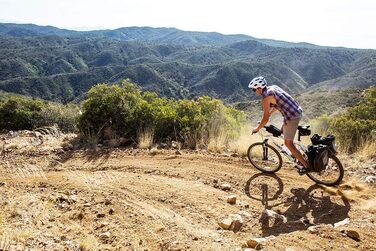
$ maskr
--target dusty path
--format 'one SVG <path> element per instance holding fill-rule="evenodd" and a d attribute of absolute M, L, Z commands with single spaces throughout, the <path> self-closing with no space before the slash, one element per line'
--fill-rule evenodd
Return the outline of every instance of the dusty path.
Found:
<path fill-rule="evenodd" d="M 131 150 L 115 150 L 98 152 L 80 151 L 41 156 L 3 155 L 0 167 L 1 182 L 6 182 L 0 187 L 2 212 L 0 219 L 1 248 L 13 250 L 19 249 L 44 250 L 89 250 L 93 249 L 106 250 L 243 250 L 242 245 L 251 238 L 269 237 L 263 245 L 265 250 L 376 250 L 375 197 L 375 187 L 359 182 L 349 181 L 338 189 L 323 189 L 304 176 L 300 176 L 288 164 L 275 176 L 261 175 L 245 159 L 185 151 L 177 156 L 174 151 L 162 150 L 151 156 L 147 151 Z M 221 229 L 218 224 L 229 215 L 239 213 L 243 216 L 243 227 L 237 232 Z M 323 224 L 334 224 L 347 218 L 351 222 L 338 228 L 323 226 L 314 234 L 307 230 L 309 226 Z M 261 217 L 265 208 L 285 216 L 285 220 Z M 356 230 L 360 236 L 360 241 L 356 241 L 342 234 L 340 230 Z M 227 204 L 227 197 L 233 194 L 238 197 L 235 205 Z M 222 191 L 221 186 L 224 182 L 231 185 L 231 191 Z"/>

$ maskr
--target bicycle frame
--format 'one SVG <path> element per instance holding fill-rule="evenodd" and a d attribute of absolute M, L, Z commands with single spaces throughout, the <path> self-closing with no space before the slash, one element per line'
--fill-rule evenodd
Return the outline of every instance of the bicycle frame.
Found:
<path fill-rule="evenodd" d="M 266 135 L 265 137 L 263 130 L 265 129 L 262 129 L 258 132 L 262 138 L 263 144 L 266 144 L 270 139 L 274 145 L 278 150 L 279 152 L 284 154 L 290 161 L 295 162 L 295 160 L 296 160 L 294 156 L 292 156 L 291 152 L 287 152 L 283 149 L 283 145 L 285 144 L 280 144 L 274 139 L 275 137 L 270 135 Z M 294 145 L 298 146 L 298 150 L 302 151 L 304 154 L 307 150 L 307 147 L 300 142 L 302 141 L 298 140 L 298 141 L 295 140 L 293 141 Z M 275 138 L 277 138 L 283 140 L 284 140 L 283 133 L 281 136 Z M 266 149 L 266 150 L 263 151 L 267 151 L 267 149 L 268 148 L 263 148 Z"/>

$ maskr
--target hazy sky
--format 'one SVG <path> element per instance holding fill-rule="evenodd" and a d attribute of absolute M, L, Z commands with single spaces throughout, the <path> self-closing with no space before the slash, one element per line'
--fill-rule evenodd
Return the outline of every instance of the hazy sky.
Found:
<path fill-rule="evenodd" d="M 0 0 L 0 22 L 9 21 L 23 23 L 32 23 L 40 25 L 52 25 L 60 28 L 81 29 L 115 28 L 132 26 L 173 27 L 184 30 L 195 31 L 214 31 L 226 34 L 245 34 L 259 38 L 266 38 L 297 42 L 308 42 L 321 45 L 340 46 L 359 48 L 371 48 L 376 49 L 376 0 L 235 0 L 131 0 L 7 0 Z"/>

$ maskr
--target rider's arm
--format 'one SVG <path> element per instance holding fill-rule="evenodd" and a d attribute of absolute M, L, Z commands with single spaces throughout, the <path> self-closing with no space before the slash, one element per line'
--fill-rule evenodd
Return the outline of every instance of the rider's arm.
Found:
<path fill-rule="evenodd" d="M 273 99 L 273 96 L 269 96 L 265 98 L 264 98 L 262 103 L 264 114 L 263 112 L 263 117 L 260 123 L 256 129 L 254 130 L 258 131 L 266 125 L 269 120 L 270 114 L 270 105 Z"/>
<path fill-rule="evenodd" d="M 276 107 L 272 107 L 274 108 L 270 109 L 269 115 L 270 115 L 275 112 L 277 111 Z"/>

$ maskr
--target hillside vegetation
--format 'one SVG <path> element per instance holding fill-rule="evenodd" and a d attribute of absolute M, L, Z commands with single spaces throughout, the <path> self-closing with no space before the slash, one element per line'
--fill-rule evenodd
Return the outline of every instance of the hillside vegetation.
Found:
<path fill-rule="evenodd" d="M 336 90 L 343 87 L 353 87 L 366 88 L 375 82 L 376 54 L 375 50 L 360 50 L 340 48 L 320 47 L 311 45 L 261 40 L 241 35 L 231 36 L 208 33 L 195 33 L 169 29 L 159 29 L 140 27 L 134 27 L 108 31 L 78 32 L 31 25 L 0 24 L 0 69 L 0 90 L 17 93 L 65 103 L 84 99 L 87 92 L 95 83 L 112 83 L 128 78 L 147 90 L 156 92 L 164 97 L 185 98 L 192 98 L 205 95 L 231 102 L 242 102 L 256 98 L 247 89 L 248 80 L 257 75 L 263 75 L 273 84 L 277 84 L 289 91 L 295 93 L 305 92 L 307 88 L 315 90 L 316 86 L 323 86 Z"/>

